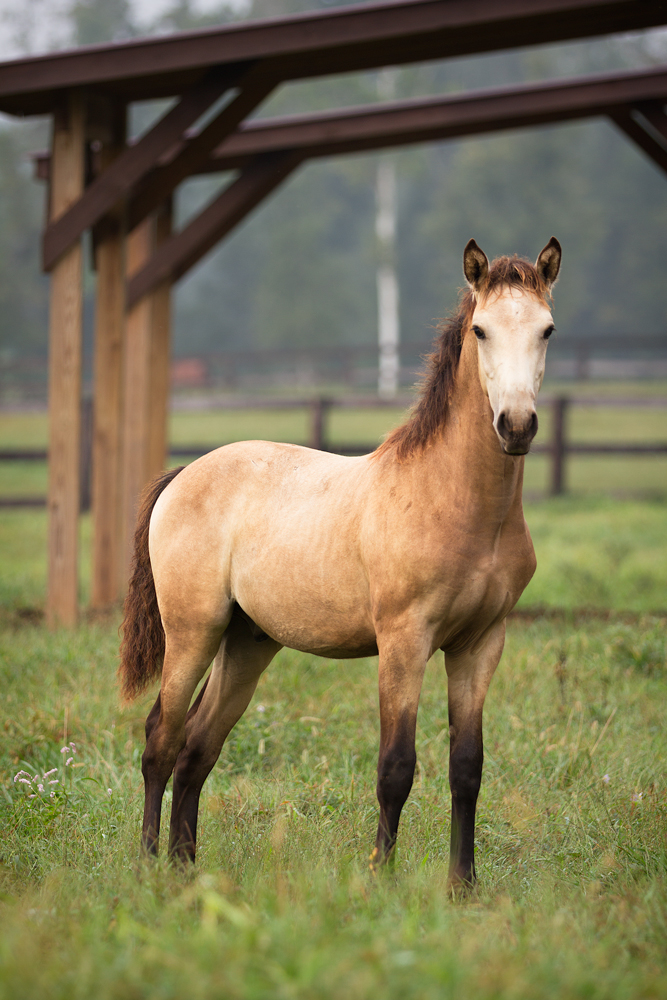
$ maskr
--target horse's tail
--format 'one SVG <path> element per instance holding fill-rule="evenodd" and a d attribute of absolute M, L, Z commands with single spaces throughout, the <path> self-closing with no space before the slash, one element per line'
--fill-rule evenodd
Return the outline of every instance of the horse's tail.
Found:
<path fill-rule="evenodd" d="M 132 573 L 124 606 L 124 618 L 122 627 L 121 658 L 119 672 L 124 696 L 129 699 L 136 697 L 161 671 L 165 648 L 165 635 L 159 611 L 149 552 L 149 528 L 152 512 L 159 496 L 175 477 L 182 471 L 182 467 L 163 473 L 150 482 L 142 494 L 134 538 L 134 549 Z"/>

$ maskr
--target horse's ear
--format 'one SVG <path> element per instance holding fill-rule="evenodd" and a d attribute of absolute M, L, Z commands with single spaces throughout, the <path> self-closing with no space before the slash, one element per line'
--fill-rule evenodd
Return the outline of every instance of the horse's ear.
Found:
<path fill-rule="evenodd" d="M 464 250 L 463 261 L 463 269 L 465 278 L 471 289 L 478 293 L 485 283 L 489 270 L 488 260 L 485 254 L 476 243 L 474 239 L 470 239 Z"/>
<path fill-rule="evenodd" d="M 562 249 L 558 240 L 553 236 L 549 242 L 540 253 L 536 262 L 536 270 L 549 289 L 553 286 L 557 279 L 560 268 L 562 253 Z"/>

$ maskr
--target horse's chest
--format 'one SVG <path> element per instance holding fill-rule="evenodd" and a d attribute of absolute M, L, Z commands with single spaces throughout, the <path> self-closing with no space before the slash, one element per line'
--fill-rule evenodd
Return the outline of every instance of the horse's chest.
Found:
<path fill-rule="evenodd" d="M 489 546 L 474 546 L 463 557 L 459 552 L 443 559 L 440 566 L 439 583 L 439 605 L 440 631 L 443 643 L 453 636 L 477 635 L 507 614 L 514 606 L 532 576 L 535 566 L 534 551 L 529 536 L 523 533 L 510 539 L 502 539 Z"/>

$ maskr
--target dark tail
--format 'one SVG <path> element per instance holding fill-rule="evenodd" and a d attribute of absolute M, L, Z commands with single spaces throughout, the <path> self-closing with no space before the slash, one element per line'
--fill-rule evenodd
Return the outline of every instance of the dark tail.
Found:
<path fill-rule="evenodd" d="M 120 651 L 121 657 L 119 672 L 124 696 L 129 699 L 136 697 L 161 671 L 165 648 L 165 635 L 159 611 L 149 553 L 149 526 L 153 509 L 160 494 L 182 470 L 182 466 L 163 473 L 150 482 L 142 494 L 135 533 L 132 573 L 124 607 L 123 634 Z"/>

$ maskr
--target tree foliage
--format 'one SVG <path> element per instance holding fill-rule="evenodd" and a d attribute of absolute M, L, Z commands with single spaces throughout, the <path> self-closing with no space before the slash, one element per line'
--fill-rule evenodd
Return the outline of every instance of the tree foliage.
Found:
<path fill-rule="evenodd" d="M 667 228 L 667 178 L 606 120 L 596 120 L 429 145 L 395 152 L 399 181 L 398 257 L 403 340 L 424 342 L 435 320 L 453 307 L 461 278 L 461 251 L 470 235 L 491 255 L 515 251 L 533 258 L 553 233 L 564 245 L 564 266 L 556 300 L 556 322 L 563 332 L 587 334 L 664 332 L 667 315 L 662 266 Z M 175 296 L 175 348 L 183 354 L 228 348 L 369 343 L 376 337 L 374 202 L 375 155 L 363 155 L 306 164 L 182 282 Z M 0 336 L 3 349 L 28 354 L 46 351 L 46 284 L 37 264 L 44 193 L 30 175 L 25 152 L 46 143 L 43 124 L 7 122 L 0 130 Z M 645 36 L 568 44 L 397 69 L 397 97 L 435 94 L 642 65 L 664 59 L 664 37 L 651 32 Z M 363 73 L 284 85 L 258 110 L 261 115 L 296 113 L 377 100 L 377 74 Z M 130 37 L 140 32 L 138 10 L 129 0 L 74 0 L 67 9 L 70 42 L 82 44 Z M 202 13 L 192 0 L 177 0 L 152 28 L 162 32 L 206 27 L 239 17 L 239 9 L 226 3 Z M 176 200 L 179 225 L 201 209 L 227 179 L 202 178 L 184 184 Z M 308 0 L 253 0 L 242 15 L 258 18 L 302 11 L 315 6 Z"/>

